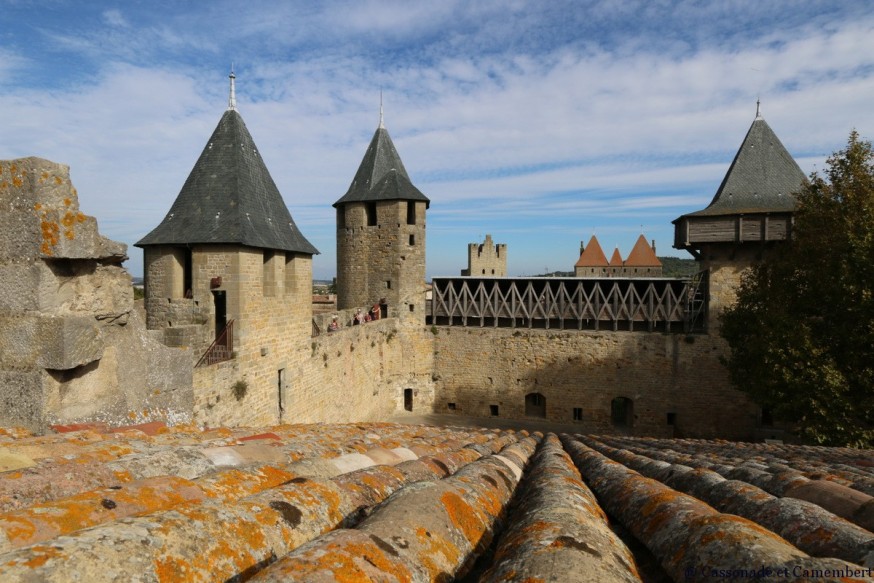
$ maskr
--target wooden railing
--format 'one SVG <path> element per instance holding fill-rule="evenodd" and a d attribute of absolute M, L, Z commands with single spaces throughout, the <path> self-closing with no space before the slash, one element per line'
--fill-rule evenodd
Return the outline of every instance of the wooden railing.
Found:
<path fill-rule="evenodd" d="M 644 278 L 478 278 L 474 277 L 436 278 L 432 281 L 432 299 L 429 322 L 438 325 L 481 326 L 592 330 L 639 330 L 669 332 L 700 332 L 706 330 L 706 274 L 690 279 Z"/>
<path fill-rule="evenodd" d="M 224 329 L 216 338 L 196 364 L 195 368 L 202 366 L 207 366 L 232 359 L 233 357 L 233 334 L 234 320 L 230 320 L 227 324 Z"/>

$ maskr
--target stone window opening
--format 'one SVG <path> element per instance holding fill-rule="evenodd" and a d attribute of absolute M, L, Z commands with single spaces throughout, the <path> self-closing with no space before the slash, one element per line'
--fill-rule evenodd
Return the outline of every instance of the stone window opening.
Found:
<path fill-rule="evenodd" d="M 377 210 L 375 202 L 369 202 L 365 203 L 365 207 L 367 222 L 367 226 L 377 226 Z"/>
<path fill-rule="evenodd" d="M 274 250 L 264 250 L 263 253 L 262 278 L 262 292 L 264 297 L 274 297 L 276 290 L 276 281 L 274 269 L 275 265 L 274 259 L 276 254 Z"/>
<path fill-rule="evenodd" d="M 448 402 L 450 403 L 447 403 L 447 408 L 452 411 L 456 410 L 456 403 L 452 402 Z"/>
<path fill-rule="evenodd" d="M 415 244 L 415 236 L 416 235 L 413 234 L 409 235 L 409 244 L 410 246 L 414 246 Z"/>
<path fill-rule="evenodd" d="M 611 402 L 611 421 L 614 426 L 619 427 L 632 427 L 633 423 L 633 402 L 630 398 L 624 397 L 616 397 Z"/>
<path fill-rule="evenodd" d="M 525 396 L 525 416 L 545 418 L 546 416 L 546 399 L 541 393 L 530 393 Z"/>
<path fill-rule="evenodd" d="M 416 225 L 416 201 L 407 201 L 407 225 Z"/>
<path fill-rule="evenodd" d="M 676 413 L 674 412 L 668 412 L 667 415 L 667 425 L 671 426 L 675 426 L 676 424 Z"/>
<path fill-rule="evenodd" d="M 575 407 L 574 409 L 573 407 L 573 413 L 572 413 L 574 422 L 575 421 L 582 421 L 583 415 L 582 410 L 583 409 L 579 407 Z"/>
<path fill-rule="evenodd" d="M 493 417 L 498 417 L 499 415 L 499 406 L 497 405 L 490 405 L 489 407 L 490 411 L 490 415 Z"/>
<path fill-rule="evenodd" d="M 404 409 L 409 412 L 413 411 L 413 388 L 405 388 L 403 393 L 404 399 Z"/>

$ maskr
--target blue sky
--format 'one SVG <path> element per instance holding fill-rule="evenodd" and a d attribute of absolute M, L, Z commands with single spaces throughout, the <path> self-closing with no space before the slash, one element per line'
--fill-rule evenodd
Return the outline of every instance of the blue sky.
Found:
<path fill-rule="evenodd" d="M 427 275 L 457 275 L 466 265 L 467 243 L 481 242 L 486 233 L 507 246 L 510 275 L 572 269 L 582 241 L 596 234 L 609 255 L 617 245 L 625 257 L 640 233 L 656 240 L 658 254 L 685 256 L 672 248 L 672 219 L 708 205 L 754 117 L 759 97 L 763 115 L 805 172 L 823 168 L 827 156 L 844 145 L 854 127 L 866 139 L 874 139 L 874 7 L 871 2 L 735 1 L 375 1 L 130 1 L 0 0 L 0 160 L 35 155 L 70 165 L 82 211 L 97 218 L 102 234 L 131 245 L 162 220 L 226 107 L 230 65 L 235 65 L 238 108 L 301 231 L 322 253 L 314 258 L 314 277 L 327 278 L 336 273 L 334 202 L 345 193 L 377 125 L 382 90 L 386 125 L 415 185 L 432 200 L 427 219 Z M 142 275 L 142 251 L 129 247 L 131 273 Z"/>

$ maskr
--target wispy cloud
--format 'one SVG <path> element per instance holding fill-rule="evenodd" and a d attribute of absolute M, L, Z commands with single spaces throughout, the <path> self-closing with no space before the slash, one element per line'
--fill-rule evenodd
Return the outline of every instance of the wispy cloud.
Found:
<path fill-rule="evenodd" d="M 387 125 L 413 180 L 432 200 L 428 232 L 428 273 L 454 273 L 464 265 L 466 245 L 487 231 L 510 246 L 510 270 L 534 272 L 541 252 L 552 258 L 565 254 L 572 266 L 579 241 L 598 229 L 630 245 L 643 228 L 663 252 L 670 252 L 673 218 L 708 204 L 753 117 L 758 96 L 766 118 L 806 173 L 844 143 L 852 127 L 871 137 L 870 104 L 874 98 L 874 15 L 855 3 L 649 2 L 399 1 L 249 2 L 244 10 L 229 0 L 193 5 L 157 0 L 148 4 L 44 2 L 39 22 L 23 18 L 34 6 L 8 1 L 1 30 L 0 71 L 4 77 L 0 158 L 37 155 L 70 164 L 84 211 L 97 216 L 104 234 L 131 244 L 162 220 L 227 104 L 227 69 L 235 62 L 239 108 L 300 229 L 322 252 L 313 267 L 322 278 L 334 272 L 334 202 L 346 191 L 376 125 L 380 89 L 384 94 Z M 141 255 L 132 249 L 131 271 L 141 272 Z"/>

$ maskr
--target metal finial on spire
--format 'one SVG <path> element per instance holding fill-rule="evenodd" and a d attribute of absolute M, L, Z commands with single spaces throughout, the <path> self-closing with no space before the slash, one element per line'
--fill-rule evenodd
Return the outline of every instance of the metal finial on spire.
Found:
<path fill-rule="evenodd" d="M 383 104 L 383 94 L 381 89 L 380 92 L 380 103 L 379 120 L 379 124 L 378 128 L 380 129 L 384 129 L 384 125 Z"/>
<path fill-rule="evenodd" d="M 229 97 L 228 110 L 236 111 L 235 83 L 235 76 L 232 65 L 231 71 L 229 75 L 230 83 L 230 90 Z"/>
<path fill-rule="evenodd" d="M 756 102 L 757 106 L 756 113 L 756 117 L 757 119 L 762 117 L 760 111 L 760 100 L 758 97 Z"/>

